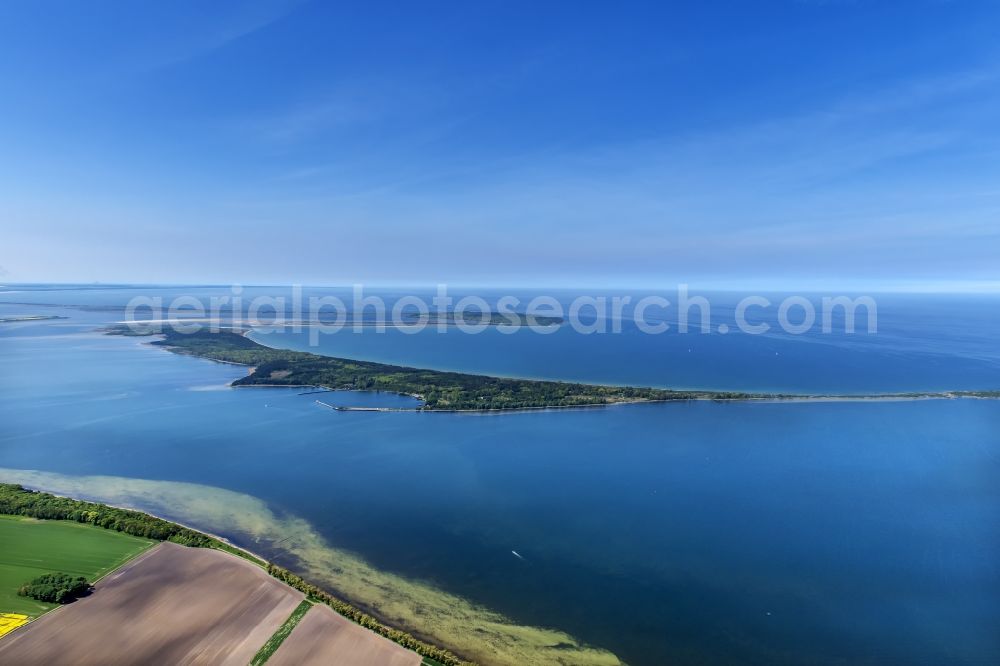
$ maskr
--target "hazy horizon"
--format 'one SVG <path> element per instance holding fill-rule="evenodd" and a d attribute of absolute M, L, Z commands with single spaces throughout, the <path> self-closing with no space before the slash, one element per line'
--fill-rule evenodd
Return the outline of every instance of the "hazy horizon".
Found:
<path fill-rule="evenodd" d="M 623 283 L 585 284 L 528 284 L 508 282 L 504 283 L 447 283 L 448 288 L 456 290 L 472 290 L 476 289 L 568 292 L 593 291 L 623 291 L 652 292 L 677 289 L 681 285 L 694 291 L 739 293 L 760 292 L 788 293 L 793 291 L 806 294 L 840 291 L 891 294 L 953 294 L 957 295 L 1000 294 L 1000 281 L 988 282 L 897 283 L 893 282 L 838 282 L 818 283 L 806 281 L 789 281 L 781 284 L 756 281 L 739 283 L 687 282 L 678 281 L 674 283 L 650 284 Z M 56 281 L 9 282 L 0 285 L 0 289 L 15 287 L 52 286 L 123 288 L 177 287 L 182 288 L 229 288 L 237 286 L 245 288 L 269 288 L 350 289 L 356 285 L 375 290 L 395 290 L 432 291 L 442 283 L 379 283 L 304 284 L 292 282 L 213 282 L 209 281 L 187 282 L 168 281 L 156 282 L 108 282 L 98 281 Z"/>

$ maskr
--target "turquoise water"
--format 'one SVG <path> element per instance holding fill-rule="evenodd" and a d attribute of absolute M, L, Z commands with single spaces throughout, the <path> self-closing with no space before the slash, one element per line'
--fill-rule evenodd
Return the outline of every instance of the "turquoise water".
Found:
<path fill-rule="evenodd" d="M 90 329 L 115 317 L 107 311 L 0 305 L 0 315 L 58 313 L 70 319 L 0 326 L 0 467 L 196 482 L 248 493 L 308 520 L 334 545 L 354 551 L 379 568 L 424 580 L 529 624 L 556 627 L 633 663 L 997 663 L 1000 653 L 995 629 L 1000 610 L 1000 402 L 981 400 L 775 404 L 670 404 L 500 415 L 335 412 L 296 389 L 225 389 L 244 369 L 178 356 L 143 345 L 141 340 L 96 335 Z M 993 301 L 948 303 L 947 315 L 929 319 L 929 302 L 906 299 L 888 315 L 886 337 L 814 342 L 784 337 L 676 336 L 657 349 L 654 336 L 545 336 L 350 334 L 325 339 L 323 351 L 424 365 L 573 378 L 696 386 L 821 390 L 998 388 Z M 120 293 L 48 292 L 49 303 L 115 303 Z M 716 359 L 700 378 L 694 354 L 731 356 L 727 344 L 750 351 L 751 360 L 730 366 Z M 267 336 L 265 343 L 294 346 L 293 336 Z M 673 346 L 693 337 L 691 353 Z"/>

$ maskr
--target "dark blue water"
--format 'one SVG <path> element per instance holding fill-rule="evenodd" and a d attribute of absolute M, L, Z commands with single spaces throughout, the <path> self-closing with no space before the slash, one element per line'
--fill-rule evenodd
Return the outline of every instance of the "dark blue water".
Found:
<path fill-rule="evenodd" d="M 415 335 L 388 328 L 383 333 L 367 326 L 357 335 L 349 327 L 336 334 L 317 334 L 318 348 L 310 345 L 310 332 L 274 331 L 254 338 L 271 345 L 359 359 L 495 375 L 665 387 L 813 393 L 839 393 L 1000 389 L 1000 294 L 972 295 L 875 295 L 877 334 L 867 334 L 865 310 L 858 310 L 856 333 L 846 335 L 842 316 L 833 316 L 832 334 L 821 333 L 819 322 L 808 332 L 797 336 L 783 331 L 777 319 L 777 306 L 785 294 L 764 294 L 773 306 L 750 309 L 749 321 L 771 326 L 765 335 L 739 333 L 734 320 L 735 305 L 745 294 L 704 292 L 712 307 L 709 333 L 700 333 L 696 308 L 691 310 L 690 333 L 679 333 L 676 324 L 676 295 L 663 291 L 674 304 L 672 309 L 649 308 L 646 319 L 651 323 L 668 322 L 671 330 L 659 335 L 644 334 L 626 316 L 621 333 L 580 335 L 567 325 L 546 336 L 525 329 L 506 335 L 494 327 L 472 336 L 450 328 L 442 335 L 432 326 Z M 134 296 L 162 297 L 165 304 L 178 293 L 198 298 L 208 307 L 210 296 L 232 296 L 230 288 L 155 287 L 101 288 L 91 286 L 68 289 L 49 286 L 0 289 L 0 302 L 39 303 L 49 306 L 8 306 L 18 311 L 44 314 L 63 311 L 51 305 L 87 303 L 89 310 L 76 314 L 103 320 L 124 318 L 123 306 Z M 293 313 L 290 289 L 249 287 L 240 290 L 244 311 L 255 295 L 283 296 L 286 317 Z M 334 294 L 352 309 L 351 290 L 306 288 L 301 299 Z M 366 291 L 383 299 L 389 312 L 396 300 L 409 291 Z M 557 299 L 566 306 L 579 293 L 555 292 Z M 540 291 L 517 294 L 522 309 Z M 504 293 L 478 292 L 491 305 Z M 805 294 L 820 312 L 822 294 Z M 603 294 L 607 296 L 630 295 L 635 303 L 647 293 Z M 263 307 L 259 315 L 265 320 L 273 310 Z M 373 311 L 365 308 L 357 316 L 371 318 Z M 719 325 L 729 326 L 729 334 L 718 333 Z M 429 301 L 433 293 L 413 292 Z"/>
<path fill-rule="evenodd" d="M 775 310 L 755 312 L 754 323 L 767 323 L 772 327 L 764 336 L 739 333 L 733 319 L 734 295 L 710 294 L 713 326 L 708 334 L 697 332 L 694 323 L 685 335 L 674 325 L 664 334 L 646 335 L 633 322 L 623 321 L 621 333 L 580 334 L 567 325 L 545 336 L 525 329 L 507 335 L 492 327 L 472 336 L 449 330 L 443 334 L 430 327 L 416 335 L 389 328 L 380 333 L 367 327 L 361 334 L 346 332 L 317 335 L 321 354 L 496 375 L 678 388 L 762 391 L 844 393 L 998 388 L 1000 383 L 1000 297 L 884 296 L 878 298 L 877 334 L 867 334 L 860 316 L 855 334 L 845 334 L 842 324 L 827 335 L 818 329 L 799 336 L 786 333 L 779 327 Z M 284 330 L 254 337 L 271 346 L 310 350 L 310 331 L 294 332 Z M 729 334 L 718 334 L 718 324 L 729 325 Z M 770 295 L 772 302 L 779 303 L 782 297 Z"/>
<path fill-rule="evenodd" d="M 69 320 L 0 326 L 0 467 L 197 482 L 245 492 L 309 520 L 331 543 L 357 552 L 379 568 L 428 581 L 526 623 L 557 627 L 589 643 L 610 649 L 629 663 L 997 663 L 1000 655 L 1000 411 L 1000 402 L 981 400 L 782 404 L 673 404 L 499 415 L 334 412 L 295 389 L 223 389 L 244 370 L 147 348 L 137 339 L 113 338 L 86 332 L 109 314 L 52 307 Z M 934 326 L 915 305 L 913 326 L 897 325 L 898 348 L 884 342 L 828 344 L 773 337 L 780 358 L 799 353 L 804 360 L 786 367 L 765 364 L 766 353 L 727 371 L 723 362 L 708 365 L 713 378 L 702 380 L 687 357 L 662 362 L 693 386 L 880 388 L 896 390 L 996 386 L 996 347 L 967 322 L 991 322 L 996 312 L 965 312 L 953 303 L 954 311 Z M 621 343 L 614 336 L 563 337 L 518 334 L 503 338 L 487 335 L 335 336 L 324 350 L 369 349 L 373 357 L 423 366 L 449 344 L 458 358 L 448 367 L 539 375 L 645 383 L 643 377 L 661 376 L 647 342 Z M 729 336 L 697 336 L 721 347 L 745 339 Z M 21 306 L 0 306 L 0 315 L 43 313 Z M 598 362 L 584 351 L 619 344 Z M 889 377 L 885 374 L 910 365 L 921 366 L 911 376 Z"/>

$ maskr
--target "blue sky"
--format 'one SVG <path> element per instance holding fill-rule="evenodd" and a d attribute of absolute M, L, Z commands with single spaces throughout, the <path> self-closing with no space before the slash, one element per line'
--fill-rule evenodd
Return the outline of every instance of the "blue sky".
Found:
<path fill-rule="evenodd" d="M 553 286 L 655 286 L 676 284 L 797 287 L 823 285 L 989 288 L 1000 284 L 1000 6 L 991 2 L 839 2 L 762 0 L 758 2 L 590 3 L 566 2 L 369 3 L 267 2 L 246 3 L 4 2 L 0 12 L 0 281 L 83 281 L 366 284 L 436 283 Z"/>

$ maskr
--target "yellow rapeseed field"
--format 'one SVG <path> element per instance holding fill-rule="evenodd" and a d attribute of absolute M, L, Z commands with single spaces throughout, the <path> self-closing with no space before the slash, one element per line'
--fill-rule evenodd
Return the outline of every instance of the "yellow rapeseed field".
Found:
<path fill-rule="evenodd" d="M 0 637 L 27 623 L 30 619 L 27 615 L 15 613 L 0 613 Z"/>

